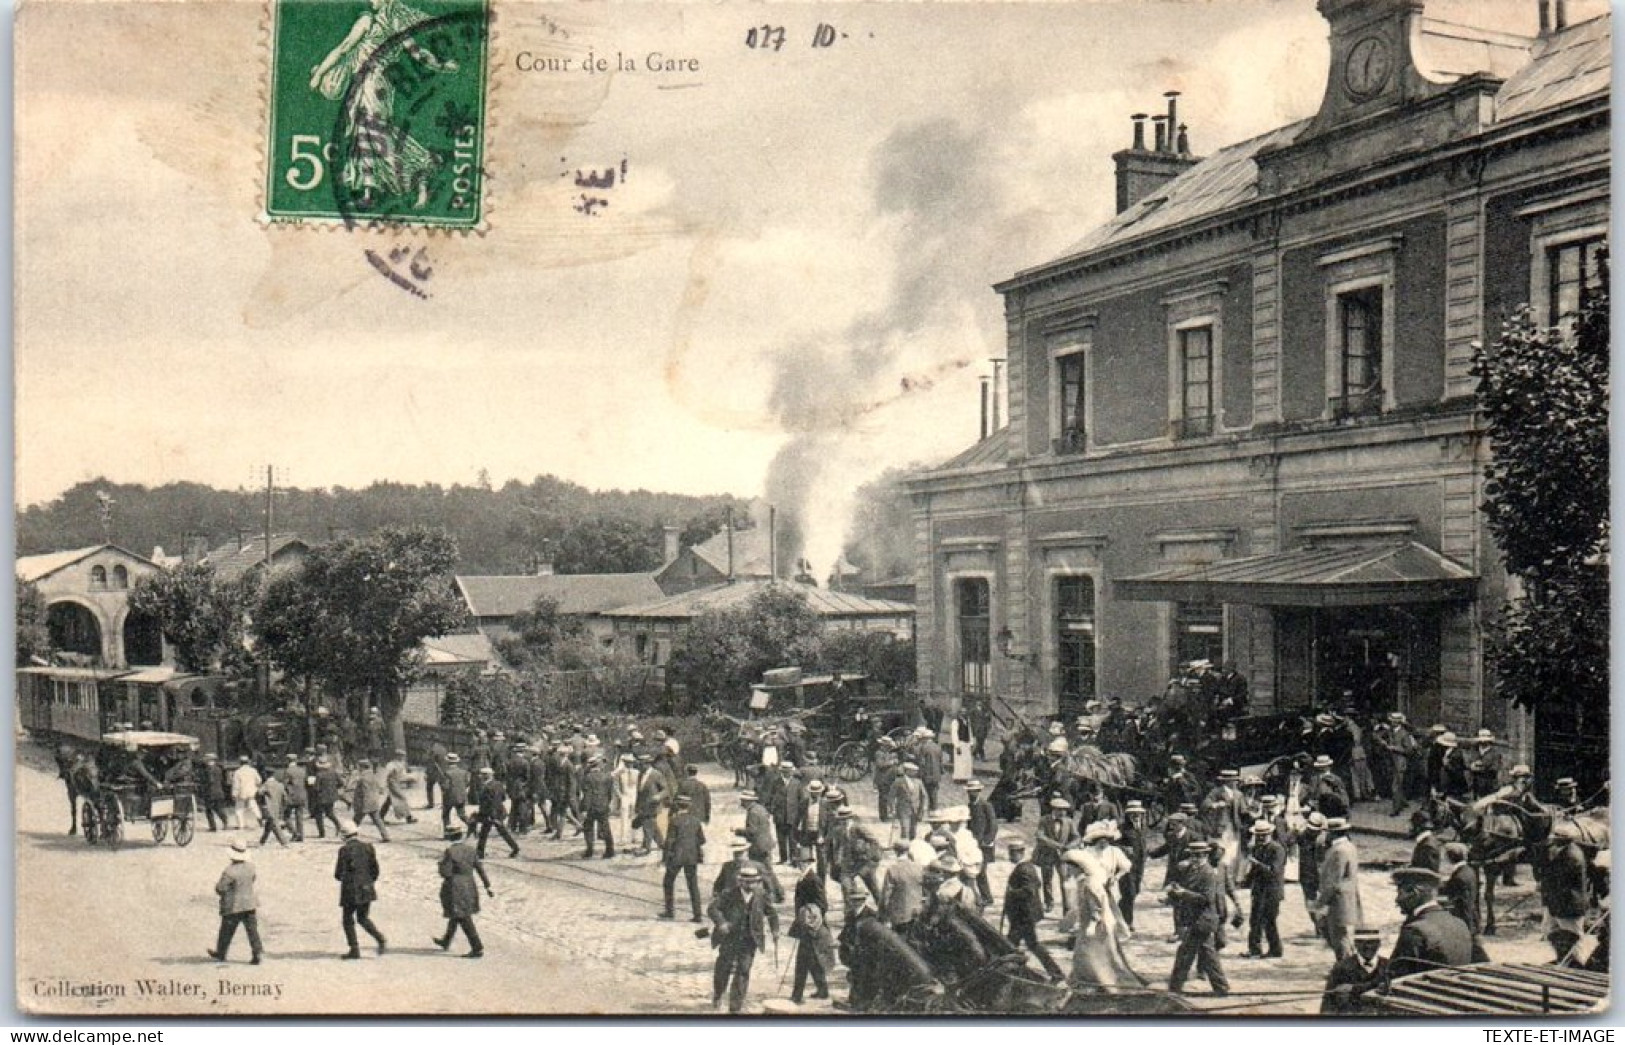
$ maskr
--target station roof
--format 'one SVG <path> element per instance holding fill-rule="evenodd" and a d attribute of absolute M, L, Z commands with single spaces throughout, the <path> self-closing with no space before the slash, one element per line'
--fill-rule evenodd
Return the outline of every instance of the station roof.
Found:
<path fill-rule="evenodd" d="M 1172 601 L 1315 607 L 1379 605 L 1467 600 L 1475 595 L 1477 579 L 1473 572 L 1423 545 L 1408 541 L 1377 546 L 1313 547 L 1200 564 L 1182 564 L 1114 582 L 1116 597 L 1137 601 Z"/>

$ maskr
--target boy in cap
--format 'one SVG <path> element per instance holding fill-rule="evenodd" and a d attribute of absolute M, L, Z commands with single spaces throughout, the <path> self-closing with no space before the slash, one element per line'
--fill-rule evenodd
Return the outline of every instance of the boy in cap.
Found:
<path fill-rule="evenodd" d="M 1335 962 L 1324 984 L 1320 1013 L 1324 1015 L 1352 1015 L 1366 1011 L 1360 1000 L 1363 993 L 1378 987 L 1387 979 L 1387 960 L 1378 956 L 1382 936 L 1377 929 L 1359 928 L 1354 931 L 1353 953 Z"/>
<path fill-rule="evenodd" d="M 215 885 L 215 891 L 219 897 L 220 924 L 215 948 L 207 952 L 210 957 L 220 962 L 226 961 L 230 946 L 239 924 L 246 930 L 251 950 L 251 964 L 261 964 L 263 948 L 257 925 L 256 871 L 249 861 L 246 843 L 238 839 L 230 846 L 230 862 Z"/>

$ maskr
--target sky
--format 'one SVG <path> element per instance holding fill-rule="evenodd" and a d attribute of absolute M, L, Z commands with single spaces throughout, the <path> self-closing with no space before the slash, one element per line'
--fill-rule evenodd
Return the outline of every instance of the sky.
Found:
<path fill-rule="evenodd" d="M 1314 0 L 1055 3 L 558 5 L 497 0 L 488 94 L 488 229 L 474 236 L 269 226 L 258 220 L 265 167 L 268 48 L 262 0 L 41 0 L 17 15 L 16 499 L 30 505 L 93 476 L 154 485 L 181 479 L 236 488 L 273 463 L 293 486 L 363 486 L 375 480 L 472 484 L 483 468 L 496 483 L 548 472 L 590 486 L 765 495 L 810 515 L 815 562 L 837 547 L 851 489 L 885 467 L 945 459 L 977 438 L 979 378 L 1005 347 L 997 280 L 1055 256 L 1112 213 L 1112 152 L 1130 144 L 1130 113 L 1162 110 L 1164 90 L 1178 89 L 1193 151 L 1202 154 L 1313 113 L 1324 87 L 1328 46 Z M 697 59 L 698 72 L 593 74 L 518 71 L 518 54 L 581 58 L 586 52 Z M 362 253 L 405 244 L 433 263 L 427 300 L 408 295 L 373 271 Z M 607 209 L 581 215 L 573 170 L 624 165 Z M 762 22 L 786 28 L 783 50 L 746 47 L 746 31 Z M 820 22 L 840 34 L 826 49 L 807 45 Z"/>

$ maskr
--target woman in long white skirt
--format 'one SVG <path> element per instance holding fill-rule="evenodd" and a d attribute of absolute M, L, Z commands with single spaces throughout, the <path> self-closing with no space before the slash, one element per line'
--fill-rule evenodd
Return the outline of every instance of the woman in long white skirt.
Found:
<path fill-rule="evenodd" d="M 973 756 L 974 740 L 968 720 L 962 715 L 953 719 L 950 724 L 950 733 L 953 747 L 952 778 L 955 783 L 965 784 L 974 776 L 974 765 Z"/>
<path fill-rule="evenodd" d="M 1088 825 L 1083 836 L 1084 847 L 1069 852 L 1064 859 L 1076 868 L 1077 930 L 1070 983 L 1074 988 L 1090 988 L 1107 992 L 1147 987 L 1147 981 L 1130 966 L 1123 945 L 1133 932 L 1121 917 L 1119 879 L 1132 869 L 1132 863 L 1124 852 L 1112 844 L 1120 835 L 1115 824 L 1108 820 Z"/>

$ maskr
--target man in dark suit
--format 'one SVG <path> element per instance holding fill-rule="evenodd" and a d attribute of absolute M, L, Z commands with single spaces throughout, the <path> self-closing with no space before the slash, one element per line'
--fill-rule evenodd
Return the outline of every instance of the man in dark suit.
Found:
<path fill-rule="evenodd" d="M 1405 867 L 1395 871 L 1392 876 L 1398 889 L 1396 903 L 1407 916 L 1389 961 L 1389 976 L 1398 977 L 1448 966 L 1471 964 L 1473 949 L 1471 934 L 1466 924 L 1439 904 L 1436 896 L 1442 880 L 1438 872 L 1422 867 Z"/>
<path fill-rule="evenodd" d="M 709 824 L 711 811 L 711 796 L 708 786 L 698 778 L 698 766 L 692 762 L 685 766 L 685 777 L 677 784 L 677 795 L 690 799 L 690 812 L 703 824 Z"/>
<path fill-rule="evenodd" d="M 980 780 L 973 778 L 964 785 L 969 805 L 968 829 L 975 840 L 982 856 L 982 864 L 976 880 L 976 887 L 983 906 L 992 904 L 992 896 L 988 875 L 989 868 L 996 858 L 995 847 L 997 832 L 997 820 L 991 804 L 983 798 L 984 786 Z"/>
<path fill-rule="evenodd" d="M 1014 842 L 1009 847 L 1009 858 L 1014 866 L 1007 881 L 1004 902 L 1004 917 L 1007 924 L 1007 939 L 1016 946 L 1024 946 L 1033 953 L 1054 983 L 1064 979 L 1064 973 L 1037 937 L 1037 924 L 1044 917 L 1045 911 L 1040 870 L 1034 863 L 1027 859 L 1024 843 Z"/>
<path fill-rule="evenodd" d="M 1419 810 L 1412 816 L 1411 827 L 1415 842 L 1409 866 L 1424 867 L 1437 872 L 1441 870 L 1443 844 L 1434 833 L 1434 826 L 1431 818 L 1425 810 Z"/>
<path fill-rule="evenodd" d="M 1481 919 L 1479 899 L 1479 878 L 1477 872 L 1468 862 L 1468 847 L 1459 841 L 1444 845 L 1441 872 L 1445 879 L 1439 893 L 1441 905 L 1464 922 L 1473 936 L 1477 937 L 1481 931 Z"/>
<path fill-rule="evenodd" d="M 314 777 L 314 788 L 312 796 L 312 815 L 319 838 L 325 838 L 324 822 L 331 821 L 336 829 L 342 832 L 342 826 L 337 819 L 334 810 L 343 785 L 342 778 L 326 756 L 318 755 Z"/>
<path fill-rule="evenodd" d="M 1194 839 L 1189 827 L 1187 814 L 1176 811 L 1168 815 L 1164 822 L 1163 834 L 1164 840 L 1162 845 L 1147 850 L 1147 859 L 1160 859 L 1166 856 L 1165 882 L 1172 882 L 1176 875 L 1176 870 L 1185 857 L 1188 847 Z"/>
<path fill-rule="evenodd" d="M 678 795 L 675 801 L 675 813 L 663 842 L 663 857 L 664 867 L 663 892 L 665 905 L 661 917 L 673 920 L 675 883 L 680 872 L 685 878 L 692 909 L 692 922 L 702 921 L 698 880 L 698 867 L 703 861 L 704 830 L 700 820 L 692 811 L 692 802 L 686 795 Z"/>
<path fill-rule="evenodd" d="M 1036 841 L 1035 862 L 1041 871 L 1045 911 L 1053 908 L 1052 882 L 1058 878 L 1063 914 L 1071 908 L 1066 891 L 1066 879 L 1061 869 L 1063 856 L 1077 836 L 1076 828 L 1072 820 L 1071 803 L 1064 798 L 1056 797 L 1049 801 L 1050 811 L 1041 818 L 1036 829 Z"/>
<path fill-rule="evenodd" d="M 1381 933 L 1376 929 L 1363 928 L 1355 930 L 1353 952 L 1335 962 L 1324 985 L 1320 1013 L 1324 1015 L 1348 1015 L 1368 1012 L 1361 1001 L 1361 995 L 1380 986 L 1387 976 L 1387 959 L 1377 956 L 1381 943 Z"/>
<path fill-rule="evenodd" d="M 713 1008 L 719 1007 L 724 993 L 729 993 L 729 1014 L 738 1014 L 742 1009 L 749 989 L 750 975 L 756 952 L 766 945 L 769 932 L 776 939 L 778 932 L 777 914 L 763 891 L 761 870 L 748 864 L 738 872 L 737 885 L 713 898 L 708 912 L 713 924 L 711 943 L 718 953 L 713 973 Z"/>
<path fill-rule="evenodd" d="M 1212 843 L 1200 838 L 1190 843 L 1188 850 L 1191 858 L 1184 863 L 1178 880 L 1168 884 L 1168 897 L 1174 907 L 1181 934 L 1169 983 L 1169 992 L 1180 993 L 1193 963 L 1197 965 L 1199 973 L 1207 978 L 1215 995 L 1226 996 L 1229 992 L 1229 984 L 1220 962 L 1217 947 L 1224 907 L 1223 886 L 1207 858 Z"/>
<path fill-rule="evenodd" d="M 1251 828 L 1252 843 L 1248 852 L 1248 866 L 1244 874 L 1250 893 L 1248 956 L 1258 958 L 1281 958 L 1283 954 L 1277 923 L 1284 892 L 1284 875 L 1287 856 L 1285 845 L 1274 837 L 1274 824 L 1266 820 L 1258 820 Z M 1267 952 L 1261 949 L 1266 942 L 1268 946 Z"/>
<path fill-rule="evenodd" d="M 445 757 L 445 767 L 442 774 L 442 812 L 443 828 L 450 828 L 452 813 L 456 813 L 465 828 L 470 827 L 466 809 L 470 790 L 470 777 L 468 769 L 463 765 L 457 753 L 449 752 Z"/>
<path fill-rule="evenodd" d="M 1124 922 L 1133 928 L 1135 903 L 1143 881 L 1148 854 L 1148 849 L 1145 837 L 1145 811 L 1140 799 L 1129 799 L 1124 808 L 1124 820 L 1120 827 L 1120 837 L 1116 844 L 1129 858 L 1131 869 L 1119 879 L 1120 907 Z"/>
<path fill-rule="evenodd" d="M 606 769 L 603 755 L 595 754 L 588 758 L 586 774 L 581 778 L 580 793 L 580 804 L 585 845 L 584 858 L 593 858 L 597 834 L 601 831 L 604 843 L 603 859 L 613 858 L 615 854 L 614 841 L 610 824 L 610 812 L 614 801 L 616 786 L 612 774 Z M 631 843 L 629 839 L 623 839 L 623 846 Z"/>
<path fill-rule="evenodd" d="M 351 960 L 360 958 L 356 928 L 357 924 L 374 939 L 380 956 L 386 952 L 386 939 L 370 919 L 370 907 L 376 900 L 375 884 L 380 872 L 374 845 L 359 839 L 354 823 L 345 823 L 340 830 L 344 840 L 338 854 L 334 876 L 341 886 L 340 899 L 344 931 L 349 950 L 341 957 Z"/>
<path fill-rule="evenodd" d="M 1552 828 L 1546 847 L 1544 862 L 1536 865 L 1540 895 L 1547 912 L 1547 937 L 1559 961 L 1565 959 L 1578 942 L 1583 932 L 1582 921 L 1589 908 L 1586 860 L 1578 844 L 1579 828 L 1571 821 L 1561 821 Z"/>
<path fill-rule="evenodd" d="M 519 857 L 520 848 L 504 821 L 506 793 L 501 781 L 495 778 L 494 771 L 489 765 L 479 770 L 479 782 L 474 800 L 477 806 L 477 817 L 479 832 L 476 848 L 476 855 L 483 860 L 489 834 L 494 828 L 510 848 L 510 858 Z"/>

